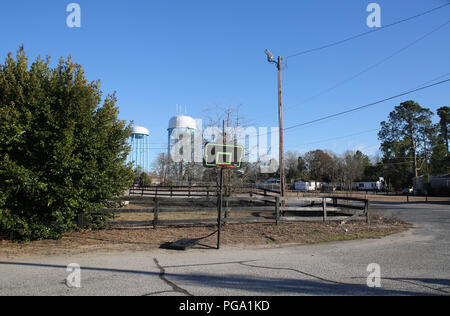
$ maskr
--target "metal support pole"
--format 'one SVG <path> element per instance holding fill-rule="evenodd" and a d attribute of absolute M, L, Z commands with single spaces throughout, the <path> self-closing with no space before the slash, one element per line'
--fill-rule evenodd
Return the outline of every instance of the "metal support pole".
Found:
<path fill-rule="evenodd" d="M 221 225 L 222 227 L 222 215 L 223 195 L 223 181 L 224 169 L 222 168 L 220 168 L 220 185 L 219 189 L 218 206 L 218 226 L 217 245 L 217 249 L 220 249 Z"/>

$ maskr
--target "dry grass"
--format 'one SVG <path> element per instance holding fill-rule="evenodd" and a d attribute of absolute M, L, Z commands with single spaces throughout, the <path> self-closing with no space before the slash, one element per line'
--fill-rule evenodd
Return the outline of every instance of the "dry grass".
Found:
<path fill-rule="evenodd" d="M 147 227 L 121 228 L 115 228 L 107 230 L 95 231 L 88 230 L 66 234 L 61 240 L 53 241 L 49 240 L 32 242 L 24 244 L 13 243 L 6 241 L 0 241 L 0 258 L 10 258 L 31 255 L 71 255 L 90 252 L 135 251 L 149 250 L 159 248 L 161 244 L 178 240 L 182 238 L 199 238 L 207 235 L 215 231 L 216 225 L 198 225 L 189 227 L 162 227 L 156 230 Z M 410 225 L 393 219 L 374 217 L 370 225 L 360 221 L 343 224 L 335 222 L 309 222 L 281 223 L 277 226 L 272 223 L 248 224 L 227 224 L 222 230 L 222 244 L 228 246 L 246 247 L 263 246 L 274 246 L 288 243 L 307 244 L 363 238 L 376 238 L 404 231 L 410 228 Z M 216 236 L 214 235 L 202 241 L 201 245 L 212 247 L 216 246 Z M 152 214 L 130 214 L 137 217 L 150 215 Z"/>

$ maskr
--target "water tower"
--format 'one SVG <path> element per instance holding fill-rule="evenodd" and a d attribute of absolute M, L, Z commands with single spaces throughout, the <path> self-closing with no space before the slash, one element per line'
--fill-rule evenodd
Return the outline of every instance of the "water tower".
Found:
<path fill-rule="evenodd" d="M 129 139 L 129 143 L 131 147 L 131 150 L 127 159 L 127 162 L 133 162 L 133 169 L 138 169 L 138 167 L 141 171 L 150 172 L 150 142 L 149 144 L 150 135 L 149 130 L 143 127 L 136 126 L 132 128 L 132 133 Z"/>
<path fill-rule="evenodd" d="M 191 117 L 183 115 L 178 115 L 171 118 L 169 122 L 168 133 L 168 153 L 170 157 L 172 148 L 177 140 L 172 138 L 173 132 L 177 131 L 190 136 L 190 140 L 192 148 L 192 161 L 194 161 L 194 142 L 195 132 L 197 128 L 196 120 Z"/>

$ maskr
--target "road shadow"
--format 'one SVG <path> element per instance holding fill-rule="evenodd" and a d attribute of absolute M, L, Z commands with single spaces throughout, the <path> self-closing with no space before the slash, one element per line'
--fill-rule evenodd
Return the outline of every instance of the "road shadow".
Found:
<path fill-rule="evenodd" d="M 369 296 L 408 296 L 437 295 L 434 293 L 406 290 L 395 290 L 379 288 L 370 288 L 363 284 L 347 284 L 330 281 L 308 278 L 310 279 L 302 279 L 290 277 L 281 278 L 267 277 L 260 277 L 238 274 L 213 275 L 198 273 L 187 273 L 185 274 L 164 272 L 164 277 L 176 283 L 181 282 L 183 287 L 208 287 L 212 289 L 223 289 L 225 294 L 228 290 L 236 290 L 255 293 L 259 295 L 271 295 L 274 293 L 279 293 L 279 295 L 332 295 L 340 296 L 344 295 Z M 88 271 L 109 272 L 115 274 L 130 274 L 148 276 L 161 277 L 161 272 L 142 271 L 136 270 L 103 268 L 97 267 L 87 267 L 83 266 L 81 271 Z M 49 269 L 62 269 L 66 270 L 67 266 L 58 265 L 14 262 L 0 262 L 0 266 L 22 266 Z M 445 285 L 450 284 L 450 280 L 442 279 L 413 279 L 421 282 Z M 237 264 L 235 263 L 222 263 L 225 264 Z"/>

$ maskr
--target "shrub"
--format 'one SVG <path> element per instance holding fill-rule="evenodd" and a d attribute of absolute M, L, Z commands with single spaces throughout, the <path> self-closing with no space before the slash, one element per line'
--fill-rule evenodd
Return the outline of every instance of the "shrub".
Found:
<path fill-rule="evenodd" d="M 94 216 L 90 212 L 109 206 L 111 198 L 122 193 L 132 183 L 133 175 L 131 166 L 124 164 L 129 150 L 126 140 L 131 133 L 130 126 L 117 118 L 118 112 L 115 95 L 109 95 L 102 101 L 102 94 L 99 81 L 88 83 L 81 66 L 72 62 L 70 56 L 67 60 L 61 59 L 55 68 L 50 68 L 50 58 L 43 59 L 39 57 L 30 67 L 22 47 L 14 59 L 10 53 L 0 71 L 0 234 L 12 239 L 29 240 L 48 238 L 59 238 L 62 233 L 76 228 L 75 222 L 78 214 L 82 214 L 98 227 L 105 221 L 105 217 Z"/>

